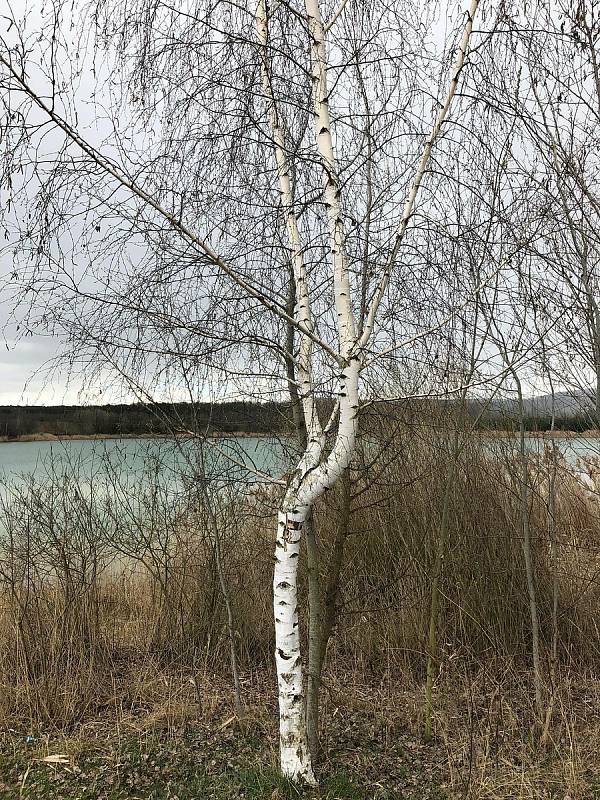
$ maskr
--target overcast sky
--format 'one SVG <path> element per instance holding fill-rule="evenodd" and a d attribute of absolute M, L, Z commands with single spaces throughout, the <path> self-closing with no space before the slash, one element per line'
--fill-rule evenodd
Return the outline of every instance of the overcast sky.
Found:
<path fill-rule="evenodd" d="M 65 348 L 59 339 L 48 336 L 34 336 L 18 339 L 12 320 L 12 313 L 5 303 L 0 303 L 0 405 L 51 405 L 131 401 L 133 397 L 124 397 L 114 390 L 84 389 L 84 376 L 75 370 L 70 370 L 65 359 L 60 364 L 58 358 Z M 73 84 L 69 96 L 77 110 L 77 118 L 88 139 L 98 145 L 107 129 L 95 115 L 95 105 L 88 100 L 95 92 L 100 105 L 103 100 L 102 81 L 97 78 L 104 72 L 100 59 L 93 66 L 88 53 L 83 47 L 80 51 L 90 63 L 86 66 L 78 64 L 78 79 Z M 27 18 L 26 30 L 31 37 L 40 29 L 47 29 L 49 17 L 44 17 L 42 0 L 15 0 L 11 5 L 11 12 L 18 19 Z M 69 7 L 66 8 L 61 18 L 65 38 L 71 41 L 74 51 L 78 30 L 72 27 Z M 62 135 L 53 136 L 48 133 L 44 138 L 44 146 L 50 154 L 55 143 L 62 140 Z M 42 87 L 44 82 L 43 74 L 36 76 L 33 59 L 29 65 L 29 77 L 37 77 Z M 10 269 L 9 254 L 5 254 L 1 264 L 3 275 Z M 15 25 L 10 31 L 4 32 L 5 38 L 10 41 L 11 32 L 17 41 L 17 29 Z M 43 41 L 38 48 L 47 47 Z"/>
<path fill-rule="evenodd" d="M 0 331 L 4 332 L 0 344 L 0 405 L 19 404 L 63 404 L 125 402 L 133 400 L 132 396 L 123 395 L 118 389 L 109 387 L 83 388 L 85 381 L 80 372 L 69 370 L 66 360 L 61 367 L 55 362 L 62 349 L 60 340 L 47 336 L 16 337 L 14 329 L 7 325 L 8 310 L 0 305 Z M 109 105 L 108 96 L 104 97 L 103 77 L 107 76 L 106 65 L 97 53 L 93 63 L 90 59 L 94 49 L 85 46 L 83 41 L 78 41 L 79 29 L 71 25 L 71 9 L 65 5 L 61 18 L 64 38 L 83 60 L 76 63 L 77 80 L 71 83 L 70 100 L 77 109 L 78 126 L 84 129 L 86 138 L 105 149 L 101 144 L 108 129 L 94 113 L 95 108 L 101 108 L 105 102 Z M 40 0 L 15 0 L 10 9 L 16 18 L 27 17 L 26 31 L 32 36 L 37 29 L 48 29 Z M 447 34 L 448 15 L 441 12 L 431 32 L 431 37 L 444 42 Z M 30 60 L 28 77 L 43 86 L 44 81 L 43 72 L 36 76 L 35 59 Z M 12 34 L 18 41 L 18 27 L 14 26 L 11 30 L 2 33 L 9 42 Z M 54 138 L 46 134 L 43 146 L 51 152 Z M 41 40 L 32 47 L 46 48 L 46 42 Z M 49 54 L 41 51 L 41 59 Z M 3 272 L 9 265 L 2 263 Z"/>
<path fill-rule="evenodd" d="M 34 336 L 19 340 L 2 338 L 0 354 L 0 405 L 50 405 L 117 402 L 131 400 L 131 398 L 121 397 L 113 390 L 103 392 L 98 389 L 83 389 L 83 376 L 75 370 L 70 373 L 66 362 L 57 362 L 57 357 L 61 352 L 60 340 L 50 337 Z"/>
<path fill-rule="evenodd" d="M 117 389 L 98 385 L 83 390 L 85 376 L 75 370 L 70 372 L 65 362 L 61 367 L 55 362 L 62 349 L 60 341 L 51 337 L 35 336 L 18 340 L 10 329 L 4 330 L 7 319 L 2 319 L 3 310 L 0 306 L 0 329 L 4 331 L 4 337 L 0 343 L 1 355 L 0 405 L 17 404 L 61 404 L 98 403 L 131 401 L 134 397 L 121 394 Z M 98 72 L 103 73 L 102 66 L 96 63 L 96 79 L 92 79 L 84 67 L 78 67 L 81 71 L 78 81 L 74 87 L 74 104 L 77 108 L 79 125 L 85 129 L 86 137 L 96 144 L 102 142 L 105 132 L 101 120 L 93 115 L 94 103 L 89 100 L 91 96 L 102 107 L 102 80 L 97 80 Z M 443 8 L 453 8 L 455 4 L 450 0 L 442 3 L 438 19 L 431 31 L 431 37 L 441 43 L 447 39 L 449 15 L 443 12 Z M 34 0 L 28 13 L 30 30 L 34 30 L 39 21 L 40 0 Z M 16 0 L 16 9 L 25 8 L 25 0 Z M 66 30 L 71 30 L 66 15 L 63 20 Z"/>
<path fill-rule="evenodd" d="M 40 337 L 34 337 L 19 341 L 3 339 L 0 354 L 0 373 L 2 377 L 0 384 L 0 405 L 25 404 L 56 404 L 77 402 L 77 392 L 67 387 L 65 380 L 52 380 L 44 365 L 55 356 L 60 344 L 57 341 Z"/>

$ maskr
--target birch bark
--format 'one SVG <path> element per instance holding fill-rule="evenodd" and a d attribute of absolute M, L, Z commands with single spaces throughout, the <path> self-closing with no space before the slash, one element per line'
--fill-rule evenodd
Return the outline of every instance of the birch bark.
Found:
<path fill-rule="evenodd" d="M 295 780 L 303 780 L 312 786 L 316 783 L 306 736 L 303 676 L 300 646 L 297 589 L 298 562 L 303 527 L 311 505 L 298 503 L 298 489 L 306 473 L 315 467 L 321 456 L 324 445 L 324 435 L 318 418 L 312 384 L 312 340 L 302 333 L 296 363 L 297 390 L 306 429 L 305 449 L 297 468 L 296 474 L 285 495 L 278 518 L 273 585 L 275 632 L 275 659 L 278 685 L 280 738 L 280 766 L 283 774 Z M 266 0 L 258 0 L 256 7 L 256 28 L 261 56 L 261 85 L 273 142 L 281 201 L 285 214 L 295 288 L 295 316 L 312 332 L 312 321 L 305 266 L 297 218 L 294 209 L 294 192 L 284 133 L 280 120 L 271 81 L 269 47 L 269 22 Z"/>
<path fill-rule="evenodd" d="M 315 501 L 343 475 L 351 459 L 357 435 L 359 394 L 358 387 L 363 358 L 373 329 L 379 304 L 384 294 L 403 235 L 408 225 L 418 191 L 432 150 L 450 106 L 455 91 L 471 32 L 473 16 L 479 0 L 471 0 L 471 7 L 446 99 L 424 147 L 398 228 L 398 233 L 369 308 L 366 308 L 366 291 L 363 298 L 361 313 L 362 332 L 357 332 L 351 293 L 346 235 L 343 220 L 342 186 L 340 182 L 340 172 L 336 163 L 332 130 L 332 115 L 329 102 L 328 69 L 326 35 L 331 35 L 334 23 L 344 11 L 347 0 L 341 0 L 328 23 L 323 25 L 320 0 L 304 0 L 304 14 L 289 3 L 273 3 L 274 13 L 284 12 L 297 18 L 303 16 L 302 23 L 306 22 L 310 43 L 310 64 L 307 72 L 311 75 L 314 112 L 315 138 L 314 153 L 303 156 L 304 165 L 312 165 L 316 160 L 321 164 L 323 175 L 323 194 L 317 200 L 311 194 L 304 197 L 303 204 L 311 204 L 318 214 L 324 204 L 329 232 L 328 251 L 331 257 L 331 273 L 335 306 L 337 346 L 315 335 L 303 249 L 295 206 L 293 175 L 290 165 L 290 149 L 286 147 L 285 130 L 279 115 L 273 85 L 272 62 L 281 57 L 281 51 L 269 42 L 269 19 L 267 0 L 256 0 L 255 28 L 258 48 L 260 72 L 260 89 L 265 102 L 271 134 L 264 138 L 273 149 L 277 171 L 277 177 L 284 216 L 295 285 L 295 305 L 293 319 L 271 295 L 271 291 L 253 277 L 247 277 L 246 270 L 239 270 L 216 251 L 211 243 L 217 237 L 216 232 L 219 228 L 208 225 L 211 231 L 204 236 L 185 222 L 184 203 L 185 192 L 179 193 L 163 190 L 163 179 L 151 181 L 146 189 L 143 182 L 146 167 L 135 170 L 136 177 L 131 176 L 128 165 L 135 163 L 135 159 L 127 158 L 124 162 L 125 166 L 107 156 L 87 138 L 55 108 L 54 97 L 47 99 L 47 94 L 36 91 L 26 75 L 26 46 L 0 54 L 0 66 L 10 88 L 14 87 L 27 101 L 38 112 L 82 152 L 85 162 L 92 170 L 104 176 L 107 180 L 139 201 L 143 207 L 168 225 L 168 230 L 178 234 L 220 276 L 224 276 L 248 298 L 252 298 L 272 316 L 289 324 L 298 331 L 299 349 L 297 354 L 293 354 L 297 368 L 298 393 L 306 425 L 307 443 L 282 502 L 278 519 L 274 579 L 274 605 L 276 624 L 276 658 L 280 695 L 282 772 L 293 778 L 303 778 L 310 783 L 315 782 L 306 742 L 300 644 L 298 629 L 297 584 L 297 566 L 303 525 Z M 172 30 L 174 17 L 169 16 L 169 27 L 152 48 L 148 46 L 153 36 L 154 23 L 147 29 L 147 15 L 144 10 L 138 27 L 145 32 L 142 56 L 138 60 L 130 49 L 126 33 L 134 33 L 139 23 L 127 21 L 118 48 L 119 58 L 128 61 L 132 56 L 134 65 L 131 75 L 139 74 L 127 88 L 128 96 L 133 93 L 132 86 L 144 83 L 149 74 L 161 79 L 161 65 L 165 64 L 164 58 L 171 58 L 171 44 L 179 40 Z M 328 361 L 337 380 L 339 400 L 330 427 L 337 421 L 337 435 L 327 454 L 325 448 L 326 436 L 318 417 L 315 398 L 315 382 L 313 374 L 313 352 L 315 343 Z M 186 61 L 179 70 L 157 89 L 155 97 L 160 97 L 160 104 L 170 96 L 171 89 L 164 86 L 186 81 L 188 71 L 198 78 L 195 60 L 193 69 L 187 69 L 195 56 L 193 42 L 183 39 L 182 44 Z M 202 79 L 200 86 L 195 86 L 193 93 L 183 92 L 184 101 L 174 93 L 165 107 L 177 116 L 176 108 L 183 104 L 181 120 L 187 120 L 188 107 L 196 108 L 195 102 L 201 101 L 206 82 Z M 221 36 L 222 31 L 212 23 L 213 4 L 208 3 L 209 12 L 205 21 L 188 14 L 181 14 L 186 19 L 200 23 L 200 28 L 211 42 L 215 32 Z M 168 134 L 167 139 L 168 149 L 164 163 L 171 162 L 178 134 Z M 245 64 L 243 71 L 243 91 L 246 92 L 248 77 L 253 75 L 253 65 Z M 209 162 L 213 161 L 215 153 L 225 153 L 212 147 L 215 139 L 211 129 L 211 146 L 204 152 L 210 153 Z M 164 199 L 178 197 L 180 193 L 181 210 L 174 212 L 175 204 Z M 294 56 L 294 61 L 302 59 L 305 52 L 302 42 Z M 240 128 L 236 126 L 235 133 L 224 134 L 229 142 L 234 135 L 238 146 Z M 264 208 L 267 218 L 270 208 L 270 193 L 264 197 Z M 216 50 L 206 50 L 210 63 L 216 64 Z M 150 109 L 149 100 L 139 99 L 145 112 Z M 228 110 L 217 104 L 219 116 L 228 115 Z M 194 326 L 184 330 L 195 333 L 204 332 Z M 227 30 L 225 38 L 229 47 L 233 39 Z M 195 191 L 200 185 L 199 172 L 193 185 Z M 209 79 L 206 83 L 210 92 L 215 82 Z M 219 44 L 218 55 L 220 65 L 223 51 Z M 143 307 L 135 309 L 136 313 L 148 313 Z M 172 317 L 165 315 L 166 324 L 172 324 Z M 168 37 L 169 47 L 164 46 L 164 35 Z M 124 349 L 121 340 L 113 347 Z M 261 337 L 257 337 L 257 343 L 264 344 Z M 185 150 L 176 148 L 178 156 Z M 224 4 L 229 9 L 237 4 Z M 81 289 L 73 289 L 76 297 Z M 153 162 L 153 171 L 160 161 Z M 108 304 L 101 293 L 101 302 Z M 223 19 L 230 20 L 229 11 Z M 120 128 L 115 125 L 115 137 Z M 170 123 L 173 119 L 167 118 L 162 120 Z M 185 168 L 182 157 L 181 172 Z M 147 94 L 145 85 L 141 94 Z M 215 97 L 221 97 L 220 88 Z M 204 208 L 204 201 L 200 201 L 200 207 Z M 318 298 L 327 295 L 319 292 Z M 365 260 L 369 258 L 366 247 Z M 243 120 L 248 118 L 244 110 Z M 218 80 L 223 82 L 219 71 Z M 247 96 L 251 97 L 253 92 L 249 91 Z M 242 11 L 245 21 L 245 7 Z M 305 74 L 302 68 L 298 74 Z M 85 184 L 87 194 L 90 188 Z M 327 279 L 321 284 L 327 286 Z M 241 41 L 235 38 L 236 45 Z"/>
<path fill-rule="evenodd" d="M 278 682 L 280 723 L 280 763 L 283 774 L 297 780 L 302 779 L 312 785 L 316 784 L 307 743 L 304 722 L 304 697 L 299 630 L 297 583 L 297 570 L 303 524 L 307 509 L 279 512 L 276 544 L 273 589 L 276 647 L 275 656 Z"/>
<path fill-rule="evenodd" d="M 378 287 L 370 310 L 365 315 L 366 323 L 359 337 L 352 303 L 342 205 L 342 191 L 334 152 L 327 75 L 326 33 L 332 25 L 324 26 L 319 0 L 304 0 L 309 34 L 316 151 L 323 170 L 323 201 L 327 217 L 339 353 L 336 359 L 339 369 L 337 434 L 329 452 L 325 457 L 325 434 L 317 416 L 312 371 L 312 356 L 314 333 L 301 239 L 294 207 L 294 189 L 283 127 L 280 120 L 271 78 L 271 55 L 269 47 L 269 16 L 266 0 L 257 0 L 255 22 L 260 55 L 262 93 L 265 103 L 275 158 L 282 207 L 284 211 L 296 291 L 296 316 L 300 338 L 297 365 L 298 392 L 306 425 L 306 447 L 288 487 L 278 517 L 273 586 L 276 652 L 280 718 L 280 762 L 283 775 L 316 784 L 307 742 L 302 663 L 300 647 L 297 582 L 298 564 L 303 527 L 315 502 L 343 476 L 354 452 L 358 427 L 359 383 L 363 353 L 369 341 L 379 303 L 387 285 L 389 268 Z M 452 101 L 467 48 L 478 0 L 472 0 L 446 99 L 424 148 L 402 217 L 390 261 L 394 259 L 405 231 L 431 151 Z"/>

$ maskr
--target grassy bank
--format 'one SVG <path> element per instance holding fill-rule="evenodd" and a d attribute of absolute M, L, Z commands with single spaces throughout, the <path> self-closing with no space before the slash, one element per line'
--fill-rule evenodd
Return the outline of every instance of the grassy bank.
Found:
<path fill-rule="evenodd" d="M 422 687 L 402 681 L 356 682 L 359 676 L 330 675 L 326 701 L 327 731 L 322 742 L 325 750 L 318 790 L 300 790 L 278 776 L 276 718 L 272 674 L 254 671 L 243 676 L 248 699 L 247 718 L 241 723 L 235 720 L 230 700 L 230 687 L 214 675 L 207 676 L 199 691 L 191 690 L 188 676 L 167 670 L 161 671 L 163 686 L 159 696 L 151 691 L 127 708 L 114 709 L 71 729 L 25 728 L 4 730 L 0 738 L 0 796 L 8 798 L 83 798 L 175 800 L 248 798 L 254 800 L 318 800 L 449 800 L 453 798 L 553 798 L 600 798 L 600 765 L 596 754 L 599 731 L 596 702 L 600 699 L 600 682 L 592 679 L 565 680 L 557 696 L 558 711 L 550 740 L 540 748 L 530 725 L 530 706 L 524 675 L 505 662 L 472 676 L 451 668 L 437 688 L 445 695 L 437 713 L 438 737 L 427 745 L 420 740 L 419 727 Z"/>
<path fill-rule="evenodd" d="M 247 675 L 246 690 L 251 690 L 252 700 L 246 719 L 241 724 L 234 719 L 229 707 L 229 688 L 212 675 L 199 696 L 190 692 L 171 675 L 171 687 L 178 695 L 143 713 L 123 714 L 118 725 L 108 719 L 80 727 L 75 734 L 38 735 L 28 743 L 22 735 L 5 734 L 0 744 L 0 788 L 6 798 L 72 798 L 101 797 L 113 800 L 159 798 L 232 800 L 236 798 L 292 800 L 300 796 L 316 800 L 389 800 L 393 798 L 442 800 L 447 797 L 445 786 L 444 747 L 420 745 L 400 724 L 395 715 L 383 717 L 391 697 L 386 704 L 380 693 L 366 687 L 336 687 L 345 700 L 331 708 L 332 720 L 327 739 L 329 752 L 321 771 L 321 788 L 304 794 L 277 774 L 277 740 L 272 685 L 267 675 Z M 368 699 L 370 710 L 362 708 Z"/>
<path fill-rule="evenodd" d="M 545 719 L 536 719 L 531 676 L 531 626 L 521 538 L 518 473 L 509 441 L 492 456 L 477 437 L 467 437 L 457 459 L 450 437 L 428 430 L 384 430 L 362 453 L 372 467 L 355 464 L 337 617 L 324 676 L 320 797 L 592 798 L 600 795 L 597 710 L 600 697 L 598 614 L 600 607 L 600 518 L 593 466 L 585 486 L 562 460 L 553 465 L 550 450 L 529 466 L 529 516 L 542 643 Z M 100 797 L 294 797 L 296 791 L 276 778 L 276 721 L 270 588 L 274 521 L 272 492 L 254 492 L 249 501 L 232 495 L 216 509 L 225 580 L 231 596 L 247 721 L 234 721 L 225 608 L 217 572 L 209 509 L 201 496 L 173 497 L 147 474 L 134 486 L 114 486 L 110 495 L 88 495 L 71 475 L 15 486 L 1 497 L 0 721 L 4 731 L 0 771 L 5 797 L 83 797 L 87 785 Z M 449 505 L 434 686 L 434 741 L 422 743 L 423 703 L 431 582 L 445 496 Z M 331 493 L 316 513 L 324 585 L 341 511 L 342 493 Z M 548 523 L 549 468 L 556 467 L 553 548 Z M 65 764 L 42 761 L 48 755 L 65 755 Z M 303 571 L 301 603 L 306 604 L 306 575 Z M 377 454 L 374 441 L 387 443 Z"/>

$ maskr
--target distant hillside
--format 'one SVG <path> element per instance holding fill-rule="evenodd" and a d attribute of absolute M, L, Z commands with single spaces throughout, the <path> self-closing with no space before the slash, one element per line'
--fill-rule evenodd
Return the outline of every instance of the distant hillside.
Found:
<path fill-rule="evenodd" d="M 180 430 L 192 430 L 200 432 L 243 433 L 258 433 L 281 432 L 290 426 L 289 407 L 283 404 L 271 403 L 261 404 L 242 401 L 216 404 L 205 403 L 193 404 L 157 404 L 151 407 L 140 404 L 106 405 L 100 406 L 0 406 L 0 435 L 9 439 L 48 434 L 59 436 L 124 435 L 168 434 Z"/>
<path fill-rule="evenodd" d="M 524 402 L 526 413 L 530 415 L 550 415 L 554 404 L 554 412 L 557 417 L 589 415 L 593 412 L 594 405 L 591 392 L 585 392 L 580 390 L 571 393 L 563 392 L 557 392 L 554 396 L 554 401 L 551 394 L 537 396 L 532 398 L 527 398 Z"/>
<path fill-rule="evenodd" d="M 223 403 L 200 403 L 156 404 L 152 406 L 141 404 L 117 404 L 97 406 L 0 406 L 0 437 L 10 439 L 24 437 L 65 436 L 109 436 L 160 435 L 189 430 L 202 433 L 275 434 L 291 433 L 293 428 L 290 404 L 276 402 L 264 403 L 236 401 Z M 555 396 L 556 427 L 565 430 L 580 431 L 597 427 L 590 399 L 582 392 L 576 395 L 560 393 Z M 468 407 L 473 418 L 481 414 L 480 426 L 501 429 L 515 429 L 519 421 L 516 400 L 495 400 L 488 405 L 478 400 L 471 400 Z M 448 401 L 431 400 L 418 403 L 391 401 L 369 410 L 367 414 L 404 415 L 408 418 L 425 417 L 435 409 L 448 409 Z M 526 428 L 530 430 L 546 430 L 550 427 L 552 402 L 549 395 L 525 399 Z M 331 408 L 330 401 L 320 400 L 320 404 L 324 419 Z"/>
<path fill-rule="evenodd" d="M 525 425 L 528 430 L 547 430 L 551 427 L 552 413 L 554 411 L 556 429 L 564 430 L 581 431 L 598 427 L 591 391 L 587 392 L 580 390 L 572 393 L 562 392 L 555 393 L 554 398 L 549 394 L 524 398 Z M 470 401 L 470 412 L 474 417 L 483 409 L 482 425 L 497 428 L 516 426 L 519 414 L 517 401 L 513 399 L 495 399 L 487 406 L 484 401 Z"/>

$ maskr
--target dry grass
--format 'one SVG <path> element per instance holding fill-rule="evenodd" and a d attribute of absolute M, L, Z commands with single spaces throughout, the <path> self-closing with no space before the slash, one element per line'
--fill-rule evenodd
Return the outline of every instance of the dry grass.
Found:
<path fill-rule="evenodd" d="M 216 573 L 214 548 L 202 503 L 175 500 L 148 485 L 136 488 L 135 501 L 84 497 L 75 481 L 55 478 L 44 485 L 24 485 L 3 500 L 0 627 L 0 719 L 7 729 L 76 732 L 98 724 L 120 729 L 160 730 L 175 735 L 206 718 L 228 717 L 232 701 L 226 689 L 229 670 L 225 615 Z M 594 748 L 600 734 L 596 711 L 600 702 L 598 615 L 599 607 L 600 519 L 594 469 L 585 487 L 564 463 L 559 464 L 556 492 L 557 564 L 551 560 L 546 502 L 548 462 L 531 462 L 531 521 L 546 668 L 546 703 L 552 709 L 542 742 L 533 708 L 529 648 L 529 616 L 511 455 L 491 457 L 481 440 L 467 440 L 450 497 L 450 524 L 443 578 L 439 668 L 435 688 L 436 782 L 447 795 L 468 798 L 600 798 L 600 762 Z M 324 686 L 324 749 L 331 754 L 339 747 L 340 720 L 359 719 L 355 749 L 369 730 L 383 744 L 397 737 L 413 748 L 417 773 L 427 768 L 430 750 L 420 742 L 429 589 L 449 457 L 449 437 L 421 429 L 395 434 L 372 484 L 356 479 L 340 599 L 339 619 L 330 647 Z M 270 601 L 272 522 L 266 496 L 256 496 L 240 515 L 232 506 L 218 510 L 226 580 L 232 594 L 246 703 L 256 710 L 258 697 L 270 697 L 272 636 Z M 333 492 L 318 510 L 317 519 L 325 574 L 339 499 Z M 549 664 L 554 572 L 558 578 L 559 660 Z M 253 713 L 271 744 L 273 707 L 268 715 Z M 368 774 L 374 757 L 366 744 L 357 756 Z"/>

